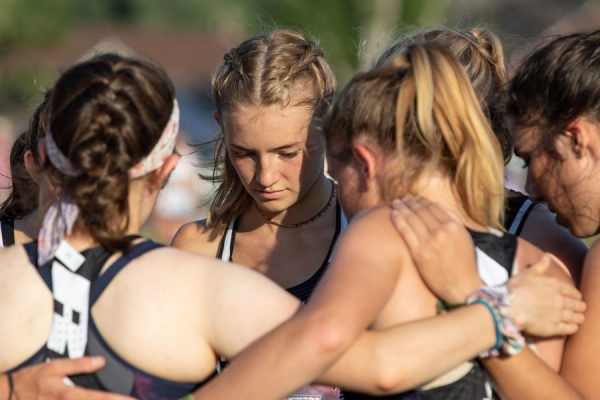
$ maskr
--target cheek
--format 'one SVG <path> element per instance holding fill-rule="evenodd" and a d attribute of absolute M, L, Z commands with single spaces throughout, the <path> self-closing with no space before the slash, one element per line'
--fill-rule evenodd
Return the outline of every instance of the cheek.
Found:
<path fill-rule="evenodd" d="M 241 159 L 237 158 L 230 158 L 231 163 L 241 181 L 244 186 L 248 186 L 250 183 L 254 175 L 255 167 L 254 163 L 251 159 L 245 158 Z"/>

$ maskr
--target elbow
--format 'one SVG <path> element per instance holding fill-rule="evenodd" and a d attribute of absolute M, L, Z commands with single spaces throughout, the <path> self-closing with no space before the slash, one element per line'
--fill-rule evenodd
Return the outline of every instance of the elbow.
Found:
<path fill-rule="evenodd" d="M 354 334 L 337 318 L 316 318 L 307 323 L 302 333 L 305 342 L 309 351 L 315 353 L 317 357 L 326 358 L 332 362 L 338 358 L 341 354 L 351 346 L 358 336 L 358 333 Z"/>
<path fill-rule="evenodd" d="M 387 360 L 390 356 L 389 351 L 379 351 L 376 357 L 375 367 L 373 371 L 375 375 L 373 378 L 374 382 L 374 390 L 373 395 L 388 395 L 405 391 L 412 388 L 407 380 L 408 375 L 398 362 L 390 364 Z"/>

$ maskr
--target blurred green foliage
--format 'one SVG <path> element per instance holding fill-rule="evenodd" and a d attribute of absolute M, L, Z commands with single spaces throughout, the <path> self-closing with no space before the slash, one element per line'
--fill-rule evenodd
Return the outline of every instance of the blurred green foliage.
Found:
<path fill-rule="evenodd" d="M 203 1 L 189 0 L 0 0 L 0 56 L 16 48 L 52 45 L 74 33 L 78 27 L 88 25 L 108 25 L 123 24 L 161 29 L 197 29 L 215 35 L 226 33 L 242 37 L 281 27 L 294 28 L 311 37 L 318 38 L 341 82 L 346 81 L 361 65 L 360 56 L 368 39 L 380 39 L 398 26 L 410 26 L 439 22 L 447 0 L 302 0 L 254 0 L 250 1 L 236 0 Z M 18 76 L 20 71 L 4 72 L 0 64 L 0 109 L 9 101 L 26 99 L 36 85 L 31 82 L 31 77 Z M 48 75 L 40 70 L 42 76 Z"/>

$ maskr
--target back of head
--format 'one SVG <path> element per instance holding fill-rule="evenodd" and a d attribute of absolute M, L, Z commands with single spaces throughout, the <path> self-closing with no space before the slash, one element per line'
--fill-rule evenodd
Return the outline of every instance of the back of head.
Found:
<path fill-rule="evenodd" d="M 348 84 L 337 100 L 325 126 L 329 154 L 335 157 L 349 158 L 351 145 L 361 140 L 376 143 L 386 154 L 386 162 L 390 163 L 381 176 L 382 197 L 386 201 L 411 193 L 418 195 L 417 182 L 435 174 L 443 174 L 452 182 L 466 212 L 475 221 L 483 225 L 499 228 L 503 210 L 503 165 L 499 146 L 480 107 L 464 70 L 449 51 L 433 43 L 414 43 L 406 46 L 400 54 L 380 67 L 358 75 Z"/>
<path fill-rule="evenodd" d="M 110 249 L 123 249 L 127 247 L 124 236 L 128 221 L 129 169 L 149 154 L 157 143 L 170 117 L 174 100 L 174 89 L 169 79 L 160 67 L 145 61 L 127 58 L 112 54 L 103 54 L 74 66 L 61 75 L 53 90 L 50 105 L 49 129 L 58 148 L 68 159 L 78 173 L 71 176 L 54 172 L 58 179 L 58 189 L 72 198 L 81 211 L 75 228 L 88 233 L 100 243 Z"/>
<path fill-rule="evenodd" d="M 41 104 L 37 107 L 32 116 L 28 129 L 19 135 L 11 149 L 10 156 L 10 164 L 12 185 L 10 194 L 0 207 L 0 218 L 19 219 L 24 217 L 33 211 L 38 207 L 38 185 L 29 174 L 25 165 L 25 156 L 28 150 L 31 152 L 36 163 L 40 163 L 40 159 L 38 151 L 38 141 L 45 136 L 45 122 L 50 92 L 47 92 Z"/>
<path fill-rule="evenodd" d="M 513 150 L 509 132 L 506 126 L 500 95 L 505 85 L 507 77 L 505 59 L 501 43 L 495 34 L 486 28 L 477 27 L 466 30 L 456 30 L 445 27 L 424 30 L 401 38 L 383 52 L 376 62 L 374 67 L 378 67 L 388 62 L 410 44 L 432 42 L 445 47 L 452 52 L 465 69 L 484 113 L 488 118 L 501 146 L 505 162 L 509 161 Z"/>
<path fill-rule="evenodd" d="M 335 90 L 335 79 L 330 67 L 325 60 L 323 52 L 317 43 L 292 30 L 282 29 L 259 35 L 246 40 L 237 47 L 230 49 L 224 56 L 223 63 L 215 70 L 211 81 L 213 98 L 218 111 L 221 115 L 240 106 L 257 105 L 303 106 L 311 109 L 317 119 L 324 115 L 329 106 Z M 220 183 L 212 201 L 210 222 L 219 225 L 225 224 L 244 210 L 251 201 L 226 154 L 223 132 L 220 133 L 215 154 L 214 171 L 210 179 Z"/>
<path fill-rule="evenodd" d="M 521 64 L 509 86 L 508 113 L 520 127 L 535 127 L 542 139 L 542 143 L 552 152 L 555 137 L 566 129 L 568 124 L 580 116 L 586 116 L 595 121 L 600 121 L 600 30 L 588 33 L 579 33 L 556 38 L 537 50 Z"/>

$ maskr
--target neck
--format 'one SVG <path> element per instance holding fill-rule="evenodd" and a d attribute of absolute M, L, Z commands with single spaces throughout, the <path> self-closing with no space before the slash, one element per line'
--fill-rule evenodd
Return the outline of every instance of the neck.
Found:
<path fill-rule="evenodd" d="M 460 198 L 449 178 L 438 175 L 435 175 L 421 180 L 418 184 L 418 195 L 426 199 L 438 203 L 445 209 L 450 212 L 465 226 L 474 230 L 485 230 L 488 228 L 479 224 L 472 219 L 463 208 Z"/>
<path fill-rule="evenodd" d="M 15 238 L 15 243 L 20 244 L 25 243 L 35 239 L 37 237 L 41 224 L 43 217 L 41 213 L 40 208 L 36 208 L 36 209 L 22 218 L 14 220 Z"/>
<path fill-rule="evenodd" d="M 309 189 L 303 196 L 299 198 L 297 202 L 289 208 L 281 212 L 275 214 L 259 211 L 253 206 L 253 212 L 260 215 L 258 216 L 263 222 L 268 223 L 265 219 L 273 220 L 273 226 L 280 224 L 291 227 L 309 221 L 314 217 L 318 216 L 326 208 L 325 212 L 328 212 L 331 207 L 327 207 L 332 197 L 333 183 L 323 175 L 320 175 Z"/>
<path fill-rule="evenodd" d="M 146 221 L 150 215 L 155 204 L 159 191 L 157 190 L 147 190 L 145 184 L 142 180 L 134 180 L 129 188 L 129 195 L 128 199 L 129 205 L 129 218 L 127 227 L 125 231 L 125 235 L 132 235 L 139 234 L 141 227 Z M 86 248 L 92 247 L 98 244 L 88 232 L 76 232 L 67 237 L 69 243 L 76 249 L 80 251 Z"/>

